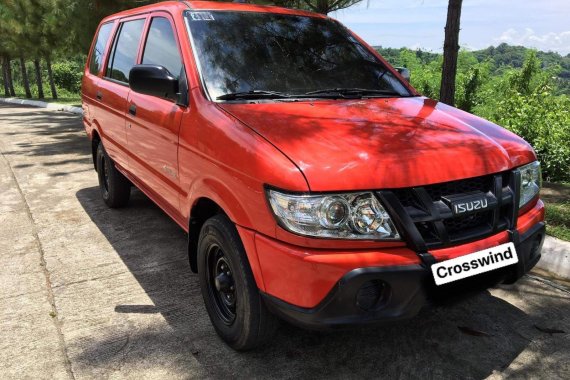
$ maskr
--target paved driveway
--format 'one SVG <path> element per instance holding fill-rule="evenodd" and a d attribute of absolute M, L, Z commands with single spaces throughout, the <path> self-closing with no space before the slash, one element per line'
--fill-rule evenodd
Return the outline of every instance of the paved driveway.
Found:
<path fill-rule="evenodd" d="M 129 208 L 109 211 L 101 202 L 91 161 L 89 145 L 78 116 L 21 106 L 0 106 L 0 377 L 5 378 L 225 378 L 472 378 L 501 377 L 570 378 L 570 293 L 528 276 L 512 286 L 504 286 L 473 296 L 458 303 L 424 311 L 415 320 L 386 326 L 328 333 L 308 332 L 283 324 L 271 345 L 255 352 L 237 353 L 228 348 L 217 338 L 204 309 L 196 276 L 190 272 L 185 255 L 186 236 L 173 222 L 137 190 Z M 544 329 L 561 330 L 567 333 L 549 333 Z"/>

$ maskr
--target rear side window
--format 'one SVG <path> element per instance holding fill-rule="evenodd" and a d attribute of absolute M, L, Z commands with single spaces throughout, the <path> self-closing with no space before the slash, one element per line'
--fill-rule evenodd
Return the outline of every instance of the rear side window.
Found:
<path fill-rule="evenodd" d="M 122 23 L 118 36 L 115 41 L 109 62 L 107 67 L 106 76 L 115 80 L 127 83 L 130 70 L 135 65 L 136 61 L 139 43 L 144 25 L 146 19 L 136 19 L 138 20 L 129 21 Z"/>
<path fill-rule="evenodd" d="M 101 26 L 98 33 L 95 45 L 94 45 L 89 66 L 89 70 L 91 74 L 96 75 L 98 74 L 101 68 L 104 51 L 110 36 L 112 30 L 113 24 L 111 23 L 106 23 Z"/>
<path fill-rule="evenodd" d="M 149 64 L 160 65 L 164 67 L 177 79 L 181 72 L 182 62 L 179 50 L 176 41 L 173 29 L 169 20 L 163 17 L 154 17 L 150 26 L 146 43 L 142 63 Z"/>

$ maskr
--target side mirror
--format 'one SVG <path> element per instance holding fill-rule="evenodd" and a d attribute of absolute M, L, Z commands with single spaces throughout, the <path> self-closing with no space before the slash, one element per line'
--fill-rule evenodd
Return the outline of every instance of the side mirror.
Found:
<path fill-rule="evenodd" d="M 410 70 L 404 67 L 396 67 L 395 69 L 399 72 L 402 77 L 408 82 L 410 81 L 411 75 Z"/>
<path fill-rule="evenodd" d="M 138 93 L 149 95 L 171 100 L 177 102 L 179 97 L 179 82 L 164 66 L 143 64 L 144 65 L 136 65 L 130 70 L 129 77 L 129 85 L 132 90 Z"/>

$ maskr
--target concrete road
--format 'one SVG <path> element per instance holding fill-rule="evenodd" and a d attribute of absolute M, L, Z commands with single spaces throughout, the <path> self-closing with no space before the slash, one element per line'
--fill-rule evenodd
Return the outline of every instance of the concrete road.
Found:
<path fill-rule="evenodd" d="M 473 296 L 455 304 L 426 310 L 413 320 L 392 325 L 328 333 L 308 332 L 283 324 L 271 345 L 255 352 L 235 353 L 219 340 L 210 324 L 201 298 L 197 276 L 190 272 L 185 255 L 186 235 L 142 194 L 136 190 L 129 208 L 109 211 L 100 199 L 87 141 L 78 116 L 21 106 L 0 105 L 0 373 L 1 379 L 22 378 L 93 379 L 108 378 L 379 378 L 527 378 L 570 379 L 570 292 L 526 276 L 514 286 L 504 286 Z M 483 333 L 473 335 L 469 328 Z"/>

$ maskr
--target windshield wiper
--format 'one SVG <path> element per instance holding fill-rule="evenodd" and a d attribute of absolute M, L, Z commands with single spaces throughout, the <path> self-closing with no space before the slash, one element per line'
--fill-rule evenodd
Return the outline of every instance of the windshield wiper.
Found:
<path fill-rule="evenodd" d="M 229 93 L 219 96 L 215 99 L 220 100 L 226 100 L 249 99 L 274 99 L 287 98 L 291 97 L 288 94 L 274 91 L 258 90 L 249 90 L 251 91 Z"/>
<path fill-rule="evenodd" d="M 391 90 L 380 90 L 356 88 L 330 88 L 332 89 L 327 89 L 312 91 L 302 94 L 290 94 L 276 91 L 262 90 L 253 90 L 240 92 L 228 93 L 217 97 L 216 100 L 260 99 L 278 99 L 309 98 L 326 98 L 330 99 L 343 98 L 360 98 L 364 96 L 374 96 L 378 95 L 385 96 L 403 96 L 399 93 Z"/>
<path fill-rule="evenodd" d="M 373 89 L 353 88 L 332 88 L 330 89 L 326 89 L 307 92 L 306 95 L 325 95 L 338 94 L 344 97 L 358 97 L 379 95 L 386 96 L 397 96 L 399 97 L 406 96 L 392 90 L 377 90 Z"/>

